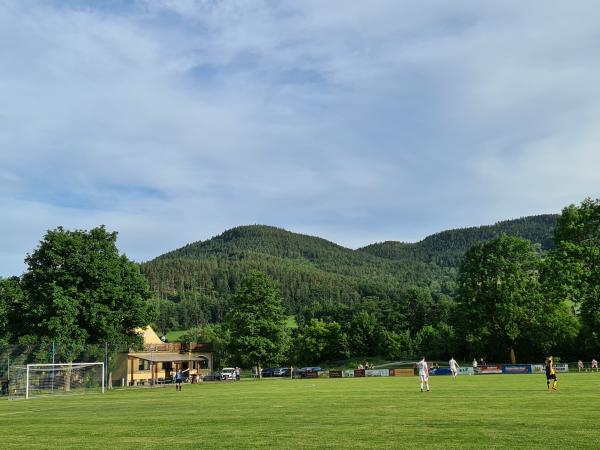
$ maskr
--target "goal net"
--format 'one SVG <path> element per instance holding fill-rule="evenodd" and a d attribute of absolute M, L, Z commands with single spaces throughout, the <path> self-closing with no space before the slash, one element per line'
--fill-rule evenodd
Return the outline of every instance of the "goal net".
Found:
<path fill-rule="evenodd" d="M 9 398 L 14 399 L 22 398 L 27 399 L 43 396 L 83 394 L 93 392 L 104 393 L 104 365 L 101 361 L 93 363 L 38 364 L 31 364 L 16 366 L 11 366 L 9 385 Z"/>

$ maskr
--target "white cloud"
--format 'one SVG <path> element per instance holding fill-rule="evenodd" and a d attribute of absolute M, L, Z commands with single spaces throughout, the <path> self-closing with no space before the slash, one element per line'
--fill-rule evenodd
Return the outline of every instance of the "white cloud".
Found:
<path fill-rule="evenodd" d="M 484 223 L 530 213 L 555 212 L 567 203 L 598 195 L 597 113 L 600 102 L 597 30 L 598 8 L 595 2 L 502 2 L 326 1 L 276 3 L 264 1 L 134 1 L 119 9 L 83 3 L 14 0 L 0 3 L 0 217 L 1 275 L 18 272 L 23 255 L 32 249 L 45 230 L 60 225 L 78 229 L 103 223 L 120 232 L 121 247 L 134 259 L 147 259 L 190 241 L 207 238 L 229 227 L 246 223 L 267 223 L 324 236 L 352 247 L 386 239 L 413 240 L 442 229 Z"/>

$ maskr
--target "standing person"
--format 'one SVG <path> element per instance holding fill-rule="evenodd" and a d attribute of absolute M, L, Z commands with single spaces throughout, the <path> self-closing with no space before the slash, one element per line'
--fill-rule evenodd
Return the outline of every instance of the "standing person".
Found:
<path fill-rule="evenodd" d="M 581 372 L 584 368 L 584 362 L 583 364 L 582 360 L 578 360 L 578 371 Z"/>
<path fill-rule="evenodd" d="M 454 379 L 456 379 L 458 372 L 459 367 L 460 367 L 456 361 L 454 359 L 452 355 L 449 363 L 451 373 Z"/>
<path fill-rule="evenodd" d="M 428 365 L 425 359 L 425 356 L 422 356 L 421 360 L 417 364 L 417 366 L 421 383 L 420 386 L 421 392 L 423 392 L 424 385 L 429 393 L 430 390 L 429 381 L 429 376 Z"/>
<path fill-rule="evenodd" d="M 550 380 L 553 380 L 552 386 L 552 390 L 557 390 L 556 386 L 557 382 L 557 379 L 552 356 L 549 356 L 546 360 L 546 370 L 547 386 L 549 391 L 551 389 L 550 384 Z"/>
<path fill-rule="evenodd" d="M 591 362 L 591 370 L 595 370 L 594 369 L 598 372 L 598 363 L 596 359 L 594 357 Z"/>
<path fill-rule="evenodd" d="M 181 368 L 177 371 L 175 379 L 176 383 L 176 390 L 181 391 L 183 379 L 183 373 L 185 372 L 189 372 L 189 368 L 182 371 Z"/>
<path fill-rule="evenodd" d="M 183 374 L 181 369 L 178 369 L 175 379 L 176 379 L 176 391 L 181 391 L 183 378 Z"/>

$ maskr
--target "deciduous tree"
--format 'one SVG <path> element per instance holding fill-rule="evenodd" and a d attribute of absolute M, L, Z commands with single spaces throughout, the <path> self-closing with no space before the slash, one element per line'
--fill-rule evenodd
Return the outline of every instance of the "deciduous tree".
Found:
<path fill-rule="evenodd" d="M 147 283 L 136 265 L 118 251 L 116 244 L 117 232 L 109 232 L 103 226 L 87 231 L 81 230 L 71 231 L 60 228 L 48 231 L 34 252 L 25 259 L 28 267 L 20 282 L 24 297 L 18 312 L 23 321 L 22 327 L 17 334 L 25 341 L 47 342 L 51 341 L 72 345 L 103 342 L 116 343 L 127 343 L 137 339 L 136 329 L 147 325 L 153 320 L 153 310 L 147 301 L 150 296 Z"/>
<path fill-rule="evenodd" d="M 555 323 L 554 317 L 562 312 L 560 302 L 543 296 L 539 281 L 541 261 L 532 243 L 520 238 L 503 235 L 498 238 L 485 244 L 477 244 L 468 251 L 461 266 L 459 276 L 459 309 L 462 315 L 463 325 L 467 331 L 467 338 L 473 350 L 491 357 L 495 355 L 506 355 L 513 364 L 516 360 L 516 351 L 519 346 L 527 347 L 531 345 L 533 339 L 537 340 L 536 344 L 545 344 L 549 347 L 556 343 L 559 333 L 563 331 L 550 327 Z"/>
<path fill-rule="evenodd" d="M 549 264 L 544 283 L 552 294 L 559 298 L 571 301 L 578 310 L 581 321 L 584 342 L 590 355 L 600 349 L 600 199 L 593 200 L 588 198 L 582 202 L 580 206 L 571 205 L 563 209 L 555 230 L 555 247 L 550 253 Z"/>
<path fill-rule="evenodd" d="M 348 349 L 347 335 L 343 331 L 341 325 L 336 322 L 328 322 L 318 319 L 312 319 L 303 327 L 302 332 L 299 338 L 300 356 L 300 360 L 310 363 L 327 360 L 332 360 L 348 358 L 349 354 Z"/>
<path fill-rule="evenodd" d="M 277 284 L 264 273 L 257 271 L 251 271 L 241 283 L 234 295 L 232 301 L 232 309 L 228 317 L 228 323 L 231 335 L 229 349 L 234 361 L 246 367 L 254 365 L 261 367 L 265 365 L 276 365 L 285 361 L 290 339 L 290 331 L 286 324 L 286 317 L 283 310 L 282 299 Z"/>

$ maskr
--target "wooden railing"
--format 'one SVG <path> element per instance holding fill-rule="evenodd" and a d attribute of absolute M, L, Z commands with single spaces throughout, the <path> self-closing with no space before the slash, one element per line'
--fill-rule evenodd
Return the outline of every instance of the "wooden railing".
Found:
<path fill-rule="evenodd" d="M 144 344 L 144 351 L 151 352 L 149 351 L 156 352 L 176 352 L 178 353 L 182 351 L 182 344 L 177 342 L 178 343 L 172 343 L 150 344 Z"/>
<path fill-rule="evenodd" d="M 211 352 L 213 351 L 213 347 L 211 343 L 197 343 L 191 342 L 193 343 L 182 343 L 181 351 L 184 352 Z"/>
<path fill-rule="evenodd" d="M 174 352 L 178 353 L 199 352 L 213 352 L 213 347 L 211 343 L 181 343 L 177 342 L 175 343 L 147 344 L 143 346 L 145 352 Z"/>

